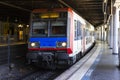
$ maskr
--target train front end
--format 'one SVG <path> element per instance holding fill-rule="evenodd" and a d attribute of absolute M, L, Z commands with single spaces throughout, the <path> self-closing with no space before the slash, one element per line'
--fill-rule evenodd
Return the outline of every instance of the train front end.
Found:
<path fill-rule="evenodd" d="M 38 9 L 34 10 L 32 15 L 31 18 L 31 24 L 30 37 L 28 46 L 28 50 L 29 50 L 27 55 L 27 59 L 29 63 L 33 63 L 32 62 L 41 64 L 45 64 L 49 65 L 54 64 L 64 64 L 68 63 L 69 55 L 68 53 L 70 53 L 69 42 L 67 35 L 67 30 L 68 32 L 67 25 L 68 20 L 67 18 L 68 14 L 67 10 L 61 11 L 62 9 L 50 11 Z"/>

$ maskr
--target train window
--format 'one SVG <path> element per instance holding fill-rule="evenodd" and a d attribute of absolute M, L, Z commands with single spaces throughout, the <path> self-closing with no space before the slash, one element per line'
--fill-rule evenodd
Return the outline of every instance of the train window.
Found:
<path fill-rule="evenodd" d="M 86 30 L 87 29 L 83 28 L 83 37 L 87 36 L 86 35 Z"/>
<path fill-rule="evenodd" d="M 77 39 L 81 39 L 81 25 L 80 21 L 77 21 Z"/>
<path fill-rule="evenodd" d="M 55 13 L 57 12 L 52 12 L 50 13 L 33 13 L 32 18 L 32 35 L 35 36 L 49 36 L 47 37 L 56 36 L 66 36 L 67 32 L 66 29 L 67 31 L 67 12 Z"/>
<path fill-rule="evenodd" d="M 79 20 L 75 21 L 77 20 L 74 20 L 75 30 L 75 40 L 81 39 L 81 25 L 82 25 Z"/>
<path fill-rule="evenodd" d="M 92 36 L 92 31 L 88 32 L 90 33 L 90 36 Z"/>
<path fill-rule="evenodd" d="M 47 22 L 41 21 L 43 22 L 33 22 L 33 31 L 32 29 L 33 35 L 37 35 L 46 36 L 46 35 L 48 31 L 47 30 Z"/>
<path fill-rule="evenodd" d="M 74 37 L 75 35 L 75 40 L 77 40 L 77 22 L 78 21 L 74 20 L 74 31 L 75 29 L 74 34 L 75 34 Z"/>
<path fill-rule="evenodd" d="M 65 36 L 66 34 L 66 25 L 65 21 L 52 21 L 51 24 L 51 29 L 50 33 L 51 31 L 50 36 Z"/>
<path fill-rule="evenodd" d="M 88 36 L 88 31 L 89 30 L 85 29 L 85 36 Z"/>

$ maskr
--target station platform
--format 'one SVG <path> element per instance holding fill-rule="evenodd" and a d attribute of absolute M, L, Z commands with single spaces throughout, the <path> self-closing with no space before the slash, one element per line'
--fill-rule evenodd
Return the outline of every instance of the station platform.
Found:
<path fill-rule="evenodd" d="M 118 66 L 119 66 L 118 61 L 118 55 L 113 55 L 112 53 L 112 49 L 109 49 L 108 45 L 107 44 L 103 42 L 104 43 L 101 43 L 102 45 L 101 49 L 102 47 L 102 52 L 99 53 L 101 53 L 96 60 L 100 60 L 99 61 L 95 61 L 95 62 L 92 66 L 95 66 L 94 70 L 93 67 L 90 68 L 91 71 L 93 69 L 93 71 L 89 77 L 89 80 L 120 80 L 120 70 Z M 82 80 L 85 80 L 86 75 L 85 75 Z"/>
<path fill-rule="evenodd" d="M 94 48 L 94 49 L 91 50 L 89 54 L 88 54 L 74 65 L 69 69 L 67 70 L 54 80 L 120 80 L 120 70 L 118 66 L 119 66 L 118 63 L 118 55 L 113 55 L 112 53 L 112 49 L 109 49 L 109 46 L 104 42 L 99 41 Z"/>

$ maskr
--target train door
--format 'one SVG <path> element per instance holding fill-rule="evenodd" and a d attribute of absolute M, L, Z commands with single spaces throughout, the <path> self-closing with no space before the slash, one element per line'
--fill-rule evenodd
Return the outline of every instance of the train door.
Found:
<path fill-rule="evenodd" d="M 78 53 L 81 52 L 81 46 L 82 48 L 81 43 L 81 24 L 79 20 L 77 22 L 77 49 Z"/>
<path fill-rule="evenodd" d="M 74 53 L 76 53 L 78 48 L 77 35 L 77 20 L 74 20 Z"/>
<path fill-rule="evenodd" d="M 83 28 L 83 32 L 82 37 L 83 35 L 82 43 L 82 47 L 83 45 L 82 49 L 83 53 L 85 52 L 85 28 Z"/>
<path fill-rule="evenodd" d="M 77 54 L 81 51 L 81 27 L 80 29 L 81 25 L 81 24 L 79 20 L 75 20 L 75 50 Z"/>

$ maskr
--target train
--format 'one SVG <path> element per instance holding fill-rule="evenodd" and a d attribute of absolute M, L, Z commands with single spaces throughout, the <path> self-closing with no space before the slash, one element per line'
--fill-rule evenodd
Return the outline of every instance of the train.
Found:
<path fill-rule="evenodd" d="M 65 66 L 69 66 L 73 64 L 78 60 L 85 55 L 86 51 L 87 51 L 95 44 L 94 33 L 94 26 L 92 25 L 83 18 L 76 12 L 70 8 L 53 8 L 51 9 L 34 9 L 31 14 L 30 29 L 30 34 L 29 38 L 28 47 L 27 59 L 28 63 L 33 63 L 41 65 L 41 66 L 44 65 L 44 67 L 48 67 L 48 66 L 53 68 L 53 67 L 61 65 Z"/>

